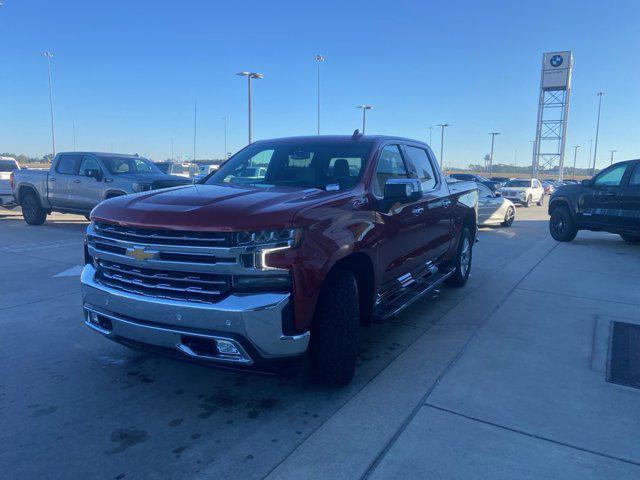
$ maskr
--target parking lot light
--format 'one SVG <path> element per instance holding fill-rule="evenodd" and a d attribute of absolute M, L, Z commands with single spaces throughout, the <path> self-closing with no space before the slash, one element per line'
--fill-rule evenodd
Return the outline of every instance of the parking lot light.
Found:
<path fill-rule="evenodd" d="M 243 71 L 237 73 L 237 75 L 242 76 L 246 76 L 248 80 L 248 143 L 251 144 L 252 142 L 252 98 L 251 79 L 260 79 L 264 78 L 264 75 L 260 73 Z"/>

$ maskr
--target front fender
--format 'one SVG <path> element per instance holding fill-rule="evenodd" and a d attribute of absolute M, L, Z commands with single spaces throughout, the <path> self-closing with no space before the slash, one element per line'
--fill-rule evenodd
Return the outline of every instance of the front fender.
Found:
<path fill-rule="evenodd" d="M 563 205 L 567 207 L 574 218 L 574 220 L 577 215 L 577 206 L 571 197 L 565 196 L 551 196 L 548 206 L 548 214 L 550 215 L 558 207 Z"/>

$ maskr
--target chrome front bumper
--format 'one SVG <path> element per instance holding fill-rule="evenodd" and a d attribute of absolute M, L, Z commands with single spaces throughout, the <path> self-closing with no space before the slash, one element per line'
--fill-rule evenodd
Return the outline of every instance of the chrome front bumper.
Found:
<path fill-rule="evenodd" d="M 297 335 L 284 335 L 282 323 L 282 312 L 290 300 L 290 293 L 260 293 L 245 295 L 231 295 L 216 303 L 209 304 L 158 298 L 126 292 L 108 287 L 95 280 L 95 268 L 91 265 L 85 265 L 81 277 L 83 305 L 86 325 L 104 335 L 118 341 L 125 340 L 148 346 L 170 349 L 189 358 L 213 363 L 243 365 L 247 366 L 266 360 L 298 356 L 306 352 L 311 334 L 307 332 Z M 222 340 L 234 346 L 239 354 L 228 355 L 224 354 L 204 355 L 194 350 L 184 338 L 197 338 L 211 341 Z M 89 315 L 92 311 L 108 320 L 109 329 L 90 321 Z"/>

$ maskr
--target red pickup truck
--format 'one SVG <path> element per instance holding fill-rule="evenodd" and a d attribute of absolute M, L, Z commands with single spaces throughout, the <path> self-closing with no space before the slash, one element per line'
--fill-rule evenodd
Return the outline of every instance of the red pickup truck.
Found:
<path fill-rule="evenodd" d="M 359 324 L 385 321 L 441 283 L 462 287 L 469 276 L 477 222 L 477 189 L 472 182 L 446 182 L 428 145 L 417 141 L 387 136 L 363 136 L 357 133 L 352 136 L 317 136 L 258 141 L 246 147 L 198 184 L 142 193 L 107 200 L 94 208 L 86 235 L 85 264 L 81 279 L 85 322 L 89 327 L 122 344 L 177 355 L 183 358 L 232 368 L 265 370 L 309 355 L 312 378 L 323 383 L 344 384 L 351 382 L 355 369 Z"/>

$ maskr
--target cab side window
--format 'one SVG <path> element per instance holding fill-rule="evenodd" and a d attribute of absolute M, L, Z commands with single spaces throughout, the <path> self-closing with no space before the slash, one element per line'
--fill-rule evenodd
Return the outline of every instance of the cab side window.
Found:
<path fill-rule="evenodd" d="M 102 170 L 98 162 L 95 158 L 91 156 L 85 155 L 82 160 L 79 171 L 81 175 L 86 175 L 86 170 L 96 170 L 100 171 Z"/>
<path fill-rule="evenodd" d="M 422 190 L 427 191 L 432 190 L 435 186 L 437 182 L 433 167 L 429 158 L 427 151 L 423 149 L 407 145 L 405 148 L 405 152 L 407 153 L 408 159 L 413 165 L 420 181 L 422 185 Z"/>
<path fill-rule="evenodd" d="M 493 198 L 494 195 L 490 189 L 484 185 L 477 183 L 477 185 L 479 192 L 479 197 L 484 198 Z"/>
<path fill-rule="evenodd" d="M 594 185 L 599 186 L 618 186 L 620 185 L 625 172 L 627 168 L 627 164 L 622 164 L 609 169 L 603 172 L 597 176 L 594 182 Z"/>
<path fill-rule="evenodd" d="M 629 185 L 632 186 L 640 186 L 640 163 L 637 163 L 635 167 L 629 181 Z"/>
<path fill-rule="evenodd" d="M 61 174 L 72 175 L 78 175 L 82 158 L 82 155 L 74 154 L 64 154 L 59 157 L 56 167 L 56 172 Z"/>
<path fill-rule="evenodd" d="M 387 180 L 391 179 L 408 178 L 408 172 L 405 165 L 398 145 L 387 145 L 382 151 L 377 166 L 375 178 L 373 184 L 373 189 L 376 196 L 382 197 L 384 193 L 384 187 Z"/>

